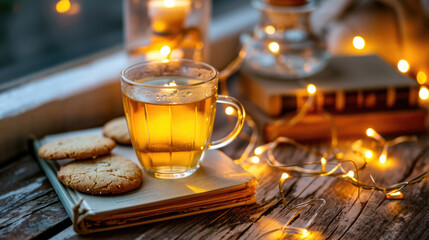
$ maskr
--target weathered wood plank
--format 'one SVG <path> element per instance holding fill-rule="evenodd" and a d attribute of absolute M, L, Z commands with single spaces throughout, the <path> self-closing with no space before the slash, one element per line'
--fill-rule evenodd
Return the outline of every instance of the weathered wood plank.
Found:
<path fill-rule="evenodd" d="M 0 181 L 3 185 L 0 189 L 0 238 L 9 239 L 31 239 L 40 236 L 46 236 L 46 232 L 55 231 L 51 234 L 55 234 L 66 226 L 71 224 L 71 223 L 62 205 L 44 174 L 39 167 L 36 162 L 29 154 L 20 158 L 8 165 L 0 169 Z M 57 228 L 61 224 L 63 228 Z"/>
<path fill-rule="evenodd" d="M 0 169 L 0 181 L 4 183 L 0 189 L 0 237 L 17 239 L 44 238 L 51 236 L 55 239 L 113 239 L 117 238 L 150 239 L 251 239 L 260 238 L 275 239 L 279 234 L 264 235 L 269 231 L 282 226 L 287 220 L 291 212 L 282 202 L 278 192 L 278 182 L 282 172 L 263 164 L 247 168 L 258 178 L 259 186 L 257 193 L 258 204 L 225 210 L 137 227 L 84 236 L 79 236 L 73 232 L 70 221 L 56 195 L 35 161 L 28 155 Z M 284 186 L 287 200 L 291 206 L 310 199 L 324 198 L 327 202 L 321 212 L 309 229 L 312 234 L 308 239 L 429 239 L 429 183 L 426 182 L 403 190 L 405 200 L 385 200 L 384 195 L 377 192 L 362 191 L 359 200 L 357 189 L 339 179 L 328 177 L 315 178 L 305 177 L 294 177 L 287 180 Z M 369 173 L 373 175 L 378 184 L 385 185 L 409 179 L 428 169 L 429 163 L 429 151 L 414 144 L 402 144 L 391 149 L 389 154 L 391 158 L 385 166 L 377 165 L 375 160 L 360 176 L 361 179 L 369 182 Z M 289 162 L 308 161 L 318 160 L 304 152 L 284 145 L 277 153 Z M 224 149 L 227 154 L 235 158 L 239 156 L 245 145 L 243 141 L 239 140 Z"/>
<path fill-rule="evenodd" d="M 385 200 L 384 195 L 377 192 L 362 191 L 359 200 L 357 196 L 358 190 L 350 184 L 337 179 L 329 177 L 316 178 L 302 178 L 295 177 L 287 181 L 284 186 L 288 202 L 292 205 L 311 199 L 322 198 L 327 201 L 320 214 L 310 228 L 311 234 L 309 239 L 425 239 L 429 234 L 429 203 L 429 183 L 427 182 L 403 190 L 405 196 L 405 200 Z M 104 239 L 123 238 L 146 239 L 254 239 L 259 237 L 274 239 L 280 235 L 276 234 L 263 235 L 270 230 L 281 227 L 287 219 L 290 212 L 282 202 L 278 194 L 277 185 L 281 172 L 266 166 L 262 165 L 248 169 L 259 178 L 259 188 L 257 194 L 258 204 L 250 206 L 236 208 L 138 227 L 85 236 L 76 235 L 70 226 L 53 239 Z M 379 184 L 389 184 L 408 179 L 422 172 L 429 162 L 429 152 L 413 144 L 403 144 L 394 148 L 390 151 L 391 161 L 393 165 L 381 168 L 381 166 L 369 168 Z M 304 152 L 289 148 L 285 148 L 281 154 L 289 156 L 287 160 L 296 161 L 310 161 L 315 159 Z M 361 173 L 363 181 L 369 173 Z"/>

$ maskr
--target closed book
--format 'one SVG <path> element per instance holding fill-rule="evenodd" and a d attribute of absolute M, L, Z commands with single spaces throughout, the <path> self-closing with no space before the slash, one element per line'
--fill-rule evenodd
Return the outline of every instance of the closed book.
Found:
<path fill-rule="evenodd" d="M 116 195 L 93 195 L 79 192 L 63 185 L 57 178 L 56 174 L 61 164 L 65 164 L 71 160 L 49 161 L 36 157 L 73 222 L 73 228 L 77 233 L 85 234 L 133 226 L 166 220 L 202 213 L 255 203 L 256 181 L 252 175 L 233 162 L 228 156 L 217 150 L 207 150 L 199 169 L 192 175 L 186 178 L 173 180 L 167 179 L 157 179 L 143 172 L 143 179 L 141 187 L 128 193 Z M 47 136 L 42 139 L 32 142 L 36 153 L 42 144 L 59 138 L 88 135 L 102 135 L 102 128 L 96 128 Z M 124 146 L 116 146 L 112 153 L 118 155 L 126 157 L 140 165 L 132 147 Z"/>
<path fill-rule="evenodd" d="M 383 111 L 360 113 L 334 113 L 332 116 L 337 132 L 339 138 L 360 138 L 364 136 L 367 128 L 372 128 L 382 135 L 387 137 L 396 135 L 422 133 L 426 131 L 427 110 L 418 108 L 416 109 L 410 109 Z M 251 115 L 263 134 L 264 140 L 268 142 L 274 140 L 280 136 L 288 137 L 297 141 L 308 142 L 329 140 L 331 136 L 331 122 L 323 113 L 308 113 L 303 119 L 293 126 L 287 125 L 287 120 L 294 116 L 294 114 L 288 114 L 282 117 L 271 117 L 257 107 L 246 97 L 242 95 L 238 95 L 238 97 L 245 107 L 247 112 Z"/>
<path fill-rule="evenodd" d="M 245 69 L 240 70 L 240 87 L 246 96 L 256 105 L 270 116 L 280 116 L 286 113 L 300 110 L 307 100 L 306 86 L 310 83 L 316 84 L 317 89 L 315 103 L 310 111 L 316 112 L 322 109 L 334 113 L 351 113 L 418 108 L 418 97 L 419 85 L 412 79 L 405 75 L 400 73 L 393 67 L 375 55 L 368 56 L 340 57 L 332 58 L 326 69 L 317 75 L 304 79 L 291 80 L 267 78 Z"/>

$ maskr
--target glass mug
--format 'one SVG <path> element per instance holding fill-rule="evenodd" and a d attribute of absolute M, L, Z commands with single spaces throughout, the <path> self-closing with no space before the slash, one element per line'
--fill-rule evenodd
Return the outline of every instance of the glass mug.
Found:
<path fill-rule="evenodd" d="M 121 86 L 124 110 L 127 121 L 132 142 L 135 151 L 141 164 L 145 170 L 156 178 L 173 179 L 186 177 L 195 172 L 207 149 L 216 149 L 227 145 L 237 137 L 243 127 L 245 119 L 245 112 L 243 106 L 235 99 L 229 96 L 217 95 L 218 85 L 218 71 L 208 64 L 192 60 L 181 59 L 179 60 L 166 60 L 145 62 L 133 65 L 122 71 L 121 76 Z M 210 142 L 215 117 L 216 103 L 228 104 L 236 109 L 238 118 L 237 122 L 232 132 L 222 139 Z"/>

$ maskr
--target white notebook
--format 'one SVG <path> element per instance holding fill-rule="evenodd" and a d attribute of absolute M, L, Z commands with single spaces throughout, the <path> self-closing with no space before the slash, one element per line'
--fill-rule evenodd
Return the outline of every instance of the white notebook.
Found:
<path fill-rule="evenodd" d="M 143 171 L 143 179 L 142 186 L 134 191 L 117 195 L 94 195 L 78 192 L 61 184 L 55 175 L 61 164 L 65 164 L 71 160 L 51 161 L 46 160 L 36 157 L 63 204 L 74 225 L 74 230 L 79 233 L 84 234 L 132 226 L 165 220 L 233 207 L 255 203 L 256 182 L 253 176 L 234 163 L 229 157 L 217 150 L 208 150 L 198 170 L 192 175 L 186 178 L 174 180 L 162 179 L 156 179 Z M 47 136 L 34 142 L 35 153 L 42 144 L 59 138 L 88 135 L 102 135 L 101 128 L 96 128 Z M 129 158 L 141 167 L 132 147 L 117 145 L 112 153 Z"/>

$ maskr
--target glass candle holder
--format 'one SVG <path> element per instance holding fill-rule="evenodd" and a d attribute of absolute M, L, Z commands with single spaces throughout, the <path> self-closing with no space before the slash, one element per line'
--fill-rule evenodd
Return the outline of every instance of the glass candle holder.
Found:
<path fill-rule="evenodd" d="M 183 58 L 204 61 L 208 59 L 207 37 L 211 14 L 211 0 L 124 0 L 125 48 L 132 62 L 153 60 L 172 59 L 181 59 Z"/>
<path fill-rule="evenodd" d="M 246 68 L 263 75 L 286 79 L 302 78 L 310 76 L 324 69 L 327 64 L 329 57 L 324 40 L 313 33 L 310 22 L 311 13 L 316 9 L 316 5 L 313 1 L 297 0 L 292 1 L 258 0 L 253 0 L 251 5 L 261 12 L 261 19 L 252 36 L 244 40 L 248 42 L 248 53 L 245 59 L 244 64 Z"/>

